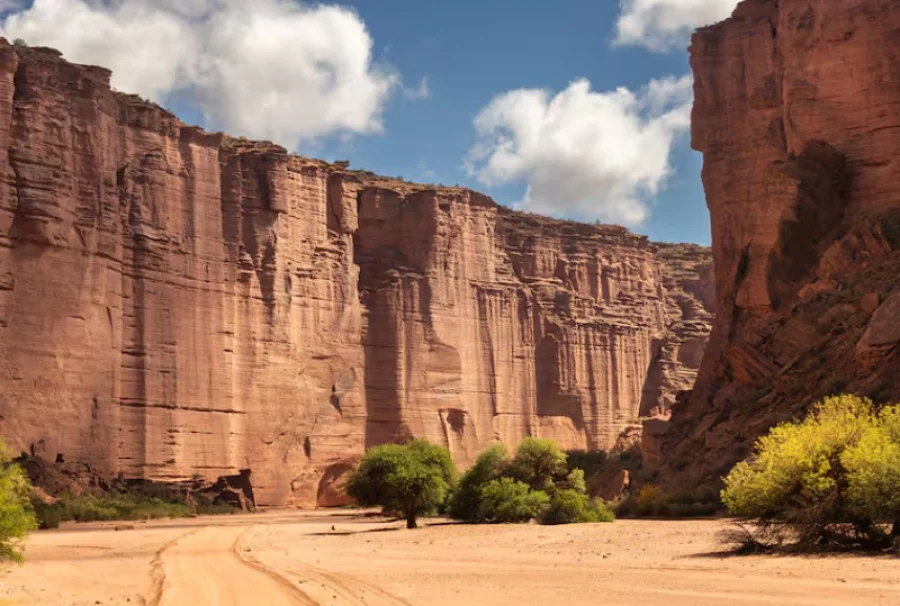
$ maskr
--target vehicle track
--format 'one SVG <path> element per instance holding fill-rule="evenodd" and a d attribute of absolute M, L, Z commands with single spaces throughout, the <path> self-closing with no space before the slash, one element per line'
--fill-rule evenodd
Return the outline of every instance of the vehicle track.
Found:
<path fill-rule="evenodd" d="M 245 606 L 249 604 L 264 604 L 268 606 L 318 606 L 317 602 L 282 577 L 242 557 L 238 552 L 241 536 L 253 527 L 246 526 L 207 526 L 182 535 L 161 548 L 154 561 L 154 589 L 150 603 L 154 606 L 183 606 L 187 604 L 201 604 L 205 606 Z"/>
<path fill-rule="evenodd" d="M 278 545 L 272 539 L 272 525 L 263 527 L 256 527 L 245 536 L 246 544 L 252 551 L 258 547 L 260 551 L 267 553 L 278 552 L 285 563 L 283 567 L 279 566 L 279 573 L 273 573 L 282 576 L 282 572 L 299 578 L 305 584 L 320 584 L 322 594 L 331 594 L 332 599 L 327 603 L 342 606 L 414 606 L 410 602 L 398 597 L 375 585 L 349 576 L 329 572 L 302 561 L 290 555 L 289 551 Z M 271 570 L 260 562 L 254 559 L 257 564 Z M 308 594 L 314 594 L 311 589 Z"/>

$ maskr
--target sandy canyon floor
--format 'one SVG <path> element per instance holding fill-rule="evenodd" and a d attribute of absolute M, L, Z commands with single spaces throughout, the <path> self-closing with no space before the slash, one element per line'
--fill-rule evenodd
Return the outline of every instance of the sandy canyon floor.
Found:
<path fill-rule="evenodd" d="M 621 521 L 611 524 L 552 527 L 433 525 L 412 532 L 393 522 L 345 511 L 329 513 L 276 511 L 262 514 L 153 522 L 117 531 L 114 524 L 73 525 L 33 535 L 27 546 L 28 562 L 23 566 L 0 569 L 0 605 L 270 605 L 388 606 L 399 605 L 597 605 L 651 604 L 680 605 L 768 604 L 801 605 L 900 604 L 900 560 L 888 557 L 848 556 L 806 557 L 767 556 L 729 557 L 722 554 L 716 537 L 725 524 L 718 521 Z"/>

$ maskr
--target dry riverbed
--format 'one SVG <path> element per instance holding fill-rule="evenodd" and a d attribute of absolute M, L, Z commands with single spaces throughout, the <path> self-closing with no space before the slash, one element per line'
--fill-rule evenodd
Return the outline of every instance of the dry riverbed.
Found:
<path fill-rule="evenodd" d="M 396 523 L 348 511 L 324 512 L 276 511 L 260 514 L 151 522 L 116 531 L 116 524 L 83 524 L 35 534 L 28 542 L 26 565 L 0 569 L 0 605 L 272 605 L 386 606 L 397 605 L 595 605 L 644 604 L 687 605 L 780 604 L 789 605 L 900 604 L 900 559 L 862 556 L 795 557 L 779 556 L 726 557 L 718 552 L 717 536 L 724 523 L 716 521 L 620 521 L 610 524 L 551 527 L 434 525 L 410 532 Z"/>

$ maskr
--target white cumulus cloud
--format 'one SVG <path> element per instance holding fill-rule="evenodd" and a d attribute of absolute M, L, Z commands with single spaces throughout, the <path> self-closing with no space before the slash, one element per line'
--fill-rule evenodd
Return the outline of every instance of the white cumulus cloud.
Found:
<path fill-rule="evenodd" d="M 120 90 L 137 93 L 161 103 L 175 93 L 191 97 L 212 127 L 249 137 L 271 139 L 291 148 L 324 136 L 381 132 L 384 105 L 401 82 L 395 71 L 373 59 L 373 40 L 361 18 L 350 9 L 332 5 L 306 5 L 288 0 L 37 0 L 30 7 L 6 16 L 0 24 L 3 36 L 24 39 L 28 44 L 58 47 L 70 61 L 103 65 L 113 70 L 113 85 Z"/>
<path fill-rule="evenodd" d="M 624 88 L 606 92 L 594 92 L 586 79 L 575 81 L 557 95 L 542 89 L 522 89 L 510 91 L 495 98 L 479 113 L 474 124 L 478 139 L 466 157 L 467 168 L 478 180 L 489 186 L 524 182 L 527 186 L 524 198 L 515 205 L 521 209 L 536 213 L 637 226 L 647 219 L 650 201 L 671 173 L 670 154 L 675 138 L 689 129 L 692 94 L 691 76 L 654 80 L 637 93 Z"/>
<path fill-rule="evenodd" d="M 617 22 L 615 44 L 620 45 L 638 45 L 659 51 L 669 50 L 674 47 L 686 45 L 690 34 L 694 29 L 720 21 L 731 15 L 740 0 L 620 0 L 621 13 Z"/>

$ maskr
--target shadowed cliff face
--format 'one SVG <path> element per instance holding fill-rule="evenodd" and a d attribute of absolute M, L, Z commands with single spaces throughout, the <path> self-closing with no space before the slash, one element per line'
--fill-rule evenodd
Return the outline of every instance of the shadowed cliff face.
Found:
<path fill-rule="evenodd" d="M 696 32 L 690 52 L 695 78 L 692 145 L 704 154 L 703 179 L 712 220 L 718 314 L 694 392 L 676 410 L 662 447 L 670 482 L 714 481 L 749 452 L 755 438 L 777 422 L 803 414 L 811 403 L 828 393 L 852 391 L 883 400 L 900 396 L 896 374 L 897 319 L 890 311 L 897 285 L 900 203 L 900 14 L 894 0 L 745 0 L 728 21 Z"/>
<path fill-rule="evenodd" d="M 15 48 L 0 42 L 0 433 L 15 448 L 92 464 L 102 473 L 165 480 L 201 475 L 212 478 L 251 468 L 258 504 L 338 504 L 343 478 L 367 445 L 418 435 L 447 446 L 463 465 L 494 440 L 514 444 L 526 435 L 550 436 L 567 448 L 607 448 L 631 439 L 640 414 L 666 411 L 695 375 L 710 320 L 710 254 L 699 247 L 657 246 L 620 228 L 565 223 L 510 212 L 471 190 L 417 186 L 290 155 L 275 145 L 245 142 L 187 126 L 157 106 L 110 90 L 108 70 L 68 64 L 50 49 Z"/>

